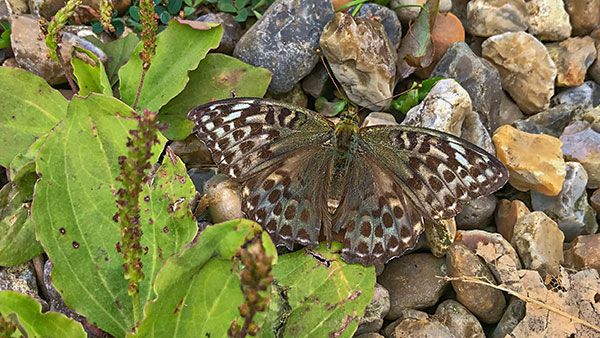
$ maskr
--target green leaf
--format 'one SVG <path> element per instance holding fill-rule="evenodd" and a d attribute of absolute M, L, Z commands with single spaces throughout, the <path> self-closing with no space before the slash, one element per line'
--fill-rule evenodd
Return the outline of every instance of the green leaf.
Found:
<path fill-rule="evenodd" d="M 104 29 L 104 28 L 100 22 L 97 21 L 92 24 L 92 29 L 93 33 L 98 34 L 100 34 Z"/>
<path fill-rule="evenodd" d="M 158 297 L 144 307 L 144 319 L 140 322 L 136 336 L 145 337 L 225 337 L 233 319 L 241 320 L 237 307 L 245 301 L 241 291 L 239 278 L 234 268 L 238 264 L 231 259 L 243 244 L 257 233 L 262 231 L 261 226 L 248 220 L 235 220 L 207 227 L 193 243 L 180 253 L 169 258 L 161 270 L 155 282 L 154 289 Z M 268 255 L 276 258 L 276 250 L 268 236 L 263 232 L 263 244 Z"/>
<path fill-rule="evenodd" d="M 86 98 L 75 96 L 69 105 L 67 117 L 49 135 L 37 158 L 37 169 L 41 176 L 36 188 L 32 210 L 37 236 L 53 263 L 52 280 L 68 305 L 104 330 L 117 337 L 122 337 L 134 326 L 131 299 L 127 292 L 128 283 L 123 277 L 123 259 L 114 246 L 120 240 L 120 227 L 112 219 L 117 210 L 113 193 L 120 185 L 115 179 L 119 174 L 118 157 L 127 154 L 126 142 L 130 130 L 137 128 L 137 123 L 130 118 L 132 109 L 113 97 L 92 93 Z M 189 210 L 189 200 L 194 189 L 183 166 L 175 157 L 165 161 L 165 166 L 157 172 L 151 191 L 147 190 L 141 195 L 143 230 L 141 245 L 148 248 L 148 253 L 142 257 L 143 269 L 146 277 L 140 285 L 140 296 L 142 303 L 151 298 L 150 288 L 156 273 L 163 260 L 186 245 L 193 238 L 197 227 Z M 152 148 L 153 157 L 149 160 L 155 162 L 163 147 L 157 145 Z M 154 219 L 151 225 L 145 217 Z M 149 202 L 145 201 L 145 196 L 150 196 Z"/>
<path fill-rule="evenodd" d="M 252 13 L 251 12 L 249 8 L 243 8 L 241 9 L 240 9 L 234 19 L 235 20 L 239 22 L 243 22 L 247 20 L 248 15 Z"/>
<path fill-rule="evenodd" d="M 7 167 L 15 155 L 25 152 L 30 145 L 39 137 L 49 132 L 65 115 L 68 102 L 58 91 L 54 89 L 43 79 L 24 70 L 4 67 L 0 67 L 0 97 L 2 97 L 2 103 L 0 110 L 0 165 Z"/>
<path fill-rule="evenodd" d="M 235 6 L 238 10 L 242 9 L 247 6 L 247 5 L 249 2 L 249 0 L 236 0 L 236 2 Z"/>
<path fill-rule="evenodd" d="M 205 57 L 209 50 L 218 47 L 222 34 L 222 29 L 220 25 L 208 30 L 197 30 L 186 24 L 181 24 L 177 19 L 168 22 L 168 28 L 162 33 L 157 36 L 157 44 L 156 53 L 151 61 L 151 65 L 146 74 L 139 100 L 138 106 L 153 111 L 157 111 L 174 97 L 182 91 L 188 82 L 188 72 L 197 68 L 199 62 Z M 119 71 L 121 100 L 131 105 L 134 103 L 142 71 L 142 62 L 138 57 L 134 57 Z M 134 55 L 139 54 L 143 47 L 140 42 L 134 51 Z"/>
<path fill-rule="evenodd" d="M 346 264 L 336 252 L 341 249 L 341 243 L 332 243 L 332 250 L 327 250 L 325 243 L 321 243 L 318 249 L 312 250 L 307 248 L 288 254 L 280 256 L 278 264 L 273 269 L 274 280 L 270 305 L 266 323 L 263 324 L 263 337 L 352 337 L 365 310 L 371 300 L 376 279 L 374 266 L 366 267 L 359 264 Z"/>
<path fill-rule="evenodd" d="M 326 116 L 331 117 L 337 116 L 340 113 L 345 109 L 347 105 L 347 101 L 343 100 L 333 102 L 329 102 L 325 97 L 319 97 L 315 102 L 315 109 L 320 113 Z"/>
<path fill-rule="evenodd" d="M 138 21 L 140 20 L 139 13 L 140 10 L 138 6 L 131 6 L 128 11 L 130 16 L 133 20 Z"/>
<path fill-rule="evenodd" d="M 0 312 L 5 319 L 10 319 L 13 323 L 16 322 L 25 332 L 29 337 L 80 337 L 84 338 L 87 336 L 81 324 L 74 320 L 66 317 L 62 313 L 52 312 L 41 313 L 41 306 L 37 301 L 32 298 L 20 293 L 12 291 L 0 291 Z M 19 333 L 18 329 L 15 333 Z"/>
<path fill-rule="evenodd" d="M 42 253 L 43 249 L 36 240 L 34 225 L 30 215 L 34 186 L 38 178 L 35 172 L 35 167 L 32 162 L 20 175 L 18 180 L 6 184 L 0 191 L 0 234 L 0 266 L 12 266 L 25 262 Z"/>
<path fill-rule="evenodd" d="M 415 67 L 426 67 L 432 62 L 433 56 L 433 48 L 430 34 L 433 28 L 438 11 L 439 4 L 439 0 L 429 0 L 421 11 L 414 24 L 409 28 L 409 32 L 403 37 L 398 53 L 399 60 L 404 60 L 409 65 Z"/>
<path fill-rule="evenodd" d="M 125 37 L 114 40 L 106 44 L 102 47 L 103 51 L 107 54 L 109 61 L 106 67 L 106 72 L 111 84 L 114 85 L 118 80 L 118 71 L 124 64 L 128 62 L 135 48 L 139 41 L 136 34 L 131 33 Z M 134 57 L 138 57 L 136 54 Z"/>
<path fill-rule="evenodd" d="M 218 9 L 224 12 L 235 13 L 237 12 L 237 10 L 234 5 L 233 6 L 232 0 L 219 0 L 218 3 Z"/>
<path fill-rule="evenodd" d="M 163 11 L 159 16 L 160 19 L 163 24 L 167 24 L 170 19 L 171 19 L 171 15 L 167 11 Z"/>
<path fill-rule="evenodd" d="M 167 8 L 170 14 L 175 15 L 177 15 L 180 10 L 182 4 L 182 0 L 169 0 Z"/>
<path fill-rule="evenodd" d="M 233 90 L 238 97 L 263 97 L 268 87 L 271 77 L 270 72 L 265 69 L 249 65 L 232 57 L 222 54 L 212 53 L 199 63 L 198 68 L 189 74 L 189 83 L 183 91 L 162 108 L 159 114 L 159 121 L 168 123 L 168 129 L 162 133 L 170 139 L 183 139 L 190 134 L 193 123 L 187 120 L 187 113 L 194 107 L 215 100 L 229 98 Z"/>
<path fill-rule="evenodd" d="M 0 36 L 0 49 L 5 48 L 10 46 L 10 41 L 11 29 L 6 29 Z"/>
<path fill-rule="evenodd" d="M 186 15 L 186 17 L 194 13 L 195 12 L 195 8 L 194 7 L 190 7 L 186 6 L 183 10 L 185 15 Z"/>
<path fill-rule="evenodd" d="M 108 95 L 112 95 L 111 85 L 104 69 L 103 65 L 93 53 L 77 46 L 73 46 L 72 52 L 71 63 L 73 67 L 73 73 L 77 81 L 79 88 L 79 95 L 84 96 L 90 92 L 94 92 Z"/>

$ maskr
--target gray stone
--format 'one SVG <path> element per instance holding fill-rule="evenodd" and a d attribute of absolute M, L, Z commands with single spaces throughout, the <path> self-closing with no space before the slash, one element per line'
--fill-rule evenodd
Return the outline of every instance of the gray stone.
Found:
<path fill-rule="evenodd" d="M 416 309 L 423 309 L 434 305 L 447 288 L 448 282 L 435 276 L 446 276 L 446 266 L 443 258 L 437 258 L 430 254 L 426 253 L 413 253 L 415 254 L 406 255 L 393 260 L 386 264 L 384 271 L 378 278 L 378 282 L 389 291 L 390 299 L 390 310 L 385 318 L 389 320 L 394 320 L 400 317 L 403 310 L 407 308 Z"/>
<path fill-rule="evenodd" d="M 272 72 L 272 80 L 270 86 L 270 90 L 281 93 L 289 91 L 298 82 L 312 70 L 319 60 L 315 51 L 319 46 L 319 37 L 325 25 L 330 21 L 334 14 L 333 8 L 330 1 L 314 0 L 278 0 L 273 3 L 259 20 L 244 34 L 236 45 L 233 55 L 243 61 L 252 65 L 266 68 Z"/>
<path fill-rule="evenodd" d="M 402 35 L 402 28 L 400 20 L 394 11 L 387 7 L 372 3 L 363 3 L 356 16 L 366 19 L 376 21 L 382 24 L 384 27 L 388 37 L 396 49 L 399 47 Z M 353 12 L 354 6 L 348 12 Z"/>
<path fill-rule="evenodd" d="M 332 71 L 350 100 L 357 105 L 367 107 L 372 110 L 385 110 L 389 105 L 389 99 L 393 94 L 395 83 L 397 54 L 382 25 L 376 21 L 354 18 L 349 14 L 340 12 L 327 24 L 320 37 L 320 44 Z"/>
<path fill-rule="evenodd" d="M 29 261 L 18 265 L 10 267 L 0 267 L 0 291 L 7 290 L 18 292 L 29 296 L 39 300 L 38 290 L 35 271 L 32 263 Z"/>
<path fill-rule="evenodd" d="M 354 335 L 359 335 L 363 333 L 375 332 L 381 329 L 384 322 L 384 318 L 390 310 L 390 298 L 388 290 L 376 282 L 372 300 L 365 310 L 365 314 L 361 318 L 359 325 Z"/>
<path fill-rule="evenodd" d="M 7 2 L 6 0 L 2 0 L 1 2 L 0 0 L 0 21 L 8 21 L 10 14 L 7 4 Z"/>
<path fill-rule="evenodd" d="M 513 122 L 513 126 L 519 130 L 529 133 L 550 135 L 556 137 L 560 137 L 564 130 L 572 120 L 574 111 L 579 110 L 581 106 L 564 103 L 550 108 L 524 119 L 518 120 Z"/>
<path fill-rule="evenodd" d="M 542 41 L 560 41 L 568 38 L 571 34 L 572 28 L 569 20 L 569 16 L 566 11 L 562 0 L 529 0 L 527 3 L 529 14 L 529 33 L 535 36 Z"/>
<path fill-rule="evenodd" d="M 461 337 L 468 338 L 486 338 L 482 327 L 478 320 L 470 311 L 457 301 L 449 299 L 439 304 L 433 317 L 447 327 L 448 327 L 453 336 L 457 338 Z"/>
<path fill-rule="evenodd" d="M 564 235 L 559 229 L 557 224 L 543 212 L 539 211 L 534 212 L 521 216 L 515 224 L 511 243 L 518 253 L 526 269 L 530 269 L 537 270 L 542 273 L 548 273 L 554 275 L 558 275 L 560 264 L 563 260 L 563 253 L 562 248 L 564 240 Z"/>
<path fill-rule="evenodd" d="M 472 109 L 480 114 L 482 122 L 490 133 L 500 126 L 498 118 L 501 99 L 503 94 L 500 76 L 492 64 L 474 54 L 466 43 L 462 42 L 457 42 L 452 45 L 436 66 L 430 77 L 446 77 L 453 78 L 459 81 L 461 86 L 466 90 L 470 97 L 472 102 Z"/>
<path fill-rule="evenodd" d="M 374 332 L 367 332 L 369 333 L 365 333 L 358 335 L 355 334 L 353 337 L 356 338 L 385 338 L 385 337 L 378 333 Z"/>
<path fill-rule="evenodd" d="M 174 153 L 185 163 L 187 168 L 194 168 L 213 164 L 213 162 L 210 151 L 206 145 L 197 138 L 195 134 L 191 134 L 186 139 L 173 141 L 169 146 Z"/>
<path fill-rule="evenodd" d="M 463 205 L 463 208 L 459 214 L 455 216 L 456 222 L 457 229 L 482 229 L 489 225 L 495 210 L 497 202 L 497 198 L 492 194 L 491 195 L 485 196 L 469 201 Z"/>
<path fill-rule="evenodd" d="M 470 33 L 477 36 L 488 37 L 507 32 L 526 31 L 528 27 L 528 11 L 524 0 L 509 0 L 505 1 L 491 0 L 475 0 L 469 2 L 467 6 L 467 18 L 468 24 L 467 28 Z"/>
<path fill-rule="evenodd" d="M 592 124 L 586 121 L 575 121 L 565 128 L 559 140 L 563 143 L 562 150 L 564 158 L 569 161 L 575 161 L 581 163 L 588 175 L 588 181 L 587 188 L 592 189 L 600 187 L 600 134 L 597 127 L 595 127 L 596 121 Z"/>
<path fill-rule="evenodd" d="M 510 32 L 490 37 L 482 44 L 482 56 L 491 61 L 499 72 L 503 88 L 507 90 L 522 111 L 527 114 L 535 113 L 547 108 L 550 100 L 554 93 L 554 83 L 557 72 L 555 65 L 544 45 L 532 35 L 524 32 Z"/>
<path fill-rule="evenodd" d="M 285 93 L 275 93 L 270 91 L 269 90 L 265 96 L 266 98 L 270 98 L 278 101 L 288 103 L 293 106 L 304 108 L 306 108 L 308 102 L 308 98 L 302 89 L 300 83 L 296 83 L 291 90 Z"/>
<path fill-rule="evenodd" d="M 531 190 L 531 200 L 534 211 L 543 211 L 557 223 L 560 230 L 564 233 L 566 241 L 571 242 L 577 235 L 591 234 L 595 233 L 598 229 L 595 212 L 587 201 L 586 187 L 588 179 L 588 175 L 582 165 L 577 162 L 566 162 L 566 176 L 560 193 L 556 196 L 547 196 Z"/>
<path fill-rule="evenodd" d="M 26 14 L 30 13 L 29 5 L 27 0 L 5 0 L 1 2 L 5 2 L 9 13 L 9 15 L 17 15 Z"/>
<path fill-rule="evenodd" d="M 304 92 L 310 95 L 315 99 L 325 95 L 331 92 L 334 88 L 333 82 L 331 80 L 330 76 L 322 63 L 318 63 L 311 73 L 304 78 L 302 82 L 302 88 Z"/>
<path fill-rule="evenodd" d="M 492 333 L 491 338 L 504 338 L 512 332 L 514 328 L 518 325 L 525 315 L 525 309 L 526 305 L 525 302 L 515 297 L 512 297 L 505 312 Z"/>
<path fill-rule="evenodd" d="M 223 29 L 223 33 L 219 47 L 215 51 L 227 54 L 231 54 L 233 51 L 237 42 L 238 42 L 241 34 L 241 27 L 239 23 L 235 20 L 233 14 L 222 12 L 217 13 L 210 13 L 200 16 L 195 21 L 218 23 L 222 25 Z"/>
<path fill-rule="evenodd" d="M 567 104 L 576 105 L 589 108 L 595 107 L 600 104 L 600 86 L 594 81 L 589 80 L 584 82 L 582 85 L 566 89 L 553 96 L 551 100 L 551 105 L 554 106 L 562 104 Z"/>
<path fill-rule="evenodd" d="M 495 154 L 495 148 L 492 141 L 490 134 L 483 123 L 480 115 L 476 111 L 472 111 L 467 113 L 463 122 L 461 134 L 462 138 L 472 143 L 485 150 L 491 154 Z"/>
<path fill-rule="evenodd" d="M 200 167 L 198 168 L 193 168 L 188 170 L 188 174 L 193 182 L 197 192 L 202 196 L 205 192 L 204 188 L 206 183 L 209 179 L 217 174 L 217 169 L 214 167 Z"/>
<path fill-rule="evenodd" d="M 462 86 L 452 79 L 445 79 L 437 82 L 422 102 L 409 110 L 401 124 L 404 125 L 428 128 L 433 129 L 452 134 L 456 136 L 461 136 L 463 121 L 467 113 L 472 112 L 471 101 L 468 93 Z"/>
<path fill-rule="evenodd" d="M 451 282 L 457 296 L 457 300 L 479 318 L 483 323 L 495 323 L 500 319 L 506 305 L 504 295 L 501 291 L 487 286 L 458 280 L 454 280 Z M 490 283 L 495 284 L 494 276 L 484 262 L 466 246 L 456 241 L 451 247 L 446 256 L 446 261 L 448 268 L 448 275 L 451 277 L 461 278 L 470 277 L 481 278 Z"/>
<path fill-rule="evenodd" d="M 512 99 L 506 95 L 503 90 L 502 95 L 502 99 L 500 105 L 498 121 L 498 125 L 500 126 L 504 125 L 511 124 L 515 121 L 523 118 L 524 116 L 518 105 L 516 105 Z"/>
<path fill-rule="evenodd" d="M 409 318 L 402 321 L 394 328 L 394 336 L 397 338 L 407 337 L 416 338 L 443 337 L 452 337 L 452 334 L 449 328 L 438 322 L 430 319 L 422 320 Z"/>

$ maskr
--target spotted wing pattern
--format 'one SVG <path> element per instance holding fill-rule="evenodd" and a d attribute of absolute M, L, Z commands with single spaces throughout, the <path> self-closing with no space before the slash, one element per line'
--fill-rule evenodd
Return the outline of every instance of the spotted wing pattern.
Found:
<path fill-rule="evenodd" d="M 403 126 L 374 126 L 363 128 L 359 131 L 360 141 L 343 195 L 344 199 L 334 216 L 334 229 L 345 229 L 345 244 L 341 255 L 351 262 L 360 262 L 365 264 L 382 263 L 413 247 L 423 227 L 423 218 L 434 220 L 445 219 L 455 216 L 461 209 L 460 203 L 495 192 L 505 184 L 508 178 L 508 171 L 499 160 L 473 144 L 451 135 L 428 129 Z"/>
<path fill-rule="evenodd" d="M 196 124 L 194 131 L 211 150 L 213 159 L 221 171 L 242 184 L 243 209 L 247 216 L 261 224 L 270 234 L 275 244 L 292 248 L 294 243 L 316 246 L 322 221 L 328 219 L 326 196 L 328 183 L 328 175 L 331 147 L 328 151 L 323 144 L 332 137 L 334 125 L 317 113 L 308 110 L 292 107 L 280 102 L 261 99 L 236 98 L 213 102 L 194 108 L 187 117 Z"/>

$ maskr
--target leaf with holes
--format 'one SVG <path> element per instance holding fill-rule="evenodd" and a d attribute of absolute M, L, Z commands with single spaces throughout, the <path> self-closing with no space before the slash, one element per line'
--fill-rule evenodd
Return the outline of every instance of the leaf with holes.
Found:
<path fill-rule="evenodd" d="M 120 227 L 112 219 L 117 210 L 113 193 L 118 185 L 115 179 L 119 174 L 118 157 L 128 154 L 126 144 L 129 131 L 137 128 L 137 122 L 131 118 L 131 108 L 112 97 L 92 93 L 86 98 L 74 97 L 69 105 L 67 117 L 49 134 L 37 158 L 37 171 L 42 176 L 36 187 L 32 210 L 37 236 L 53 264 L 52 281 L 68 305 L 104 330 L 117 337 L 122 337 L 134 326 L 131 299 L 127 292 L 129 283 L 123 277 L 123 259 L 114 246 L 120 240 Z M 187 206 L 193 193 L 193 186 L 186 173 L 184 165 L 170 156 L 158 171 L 153 186 L 146 189 L 141 195 L 143 235 L 141 245 L 148 248 L 148 253 L 142 257 L 145 278 L 141 284 L 140 296 L 142 303 L 153 297 L 151 286 L 156 273 L 166 258 L 183 247 L 192 240 L 197 227 Z M 162 149 L 159 144 L 152 148 L 153 157 L 149 161 L 155 162 Z"/>
<path fill-rule="evenodd" d="M 0 94 L 3 103 L 0 109 L 0 165 L 7 167 L 14 156 L 25 151 L 37 138 L 49 132 L 65 115 L 68 102 L 58 91 L 54 89 L 43 79 L 24 70 L 4 67 L 0 67 Z"/>
<path fill-rule="evenodd" d="M 327 249 L 325 244 L 321 244 L 318 249 L 313 250 L 306 248 L 296 252 L 280 256 L 278 262 L 273 271 L 274 279 L 269 310 L 266 321 L 262 324 L 264 337 L 351 337 L 356 330 L 361 317 L 372 298 L 376 279 L 374 267 L 365 267 L 359 264 L 346 264 L 337 253 L 341 248 L 340 243 L 333 243 L 331 251 Z"/>
<path fill-rule="evenodd" d="M 424 219 L 436 220 L 452 218 L 461 210 L 460 203 L 495 192 L 507 182 L 509 172 L 500 161 L 475 145 L 454 136 L 433 130 L 404 126 L 371 126 L 359 128 L 359 118 L 354 107 L 342 113 L 338 123 L 334 124 L 318 113 L 272 100 L 248 98 L 234 98 L 210 103 L 194 108 L 187 116 L 197 125 L 194 129 L 198 136 L 211 150 L 213 159 L 221 171 L 241 184 L 244 212 L 269 232 L 275 244 L 292 249 L 295 243 L 316 247 L 321 232 L 329 243 L 337 236 L 343 237 L 342 256 L 346 261 L 380 265 L 414 247 L 423 229 Z"/>
<path fill-rule="evenodd" d="M 238 308 L 244 301 L 237 270 L 238 262 L 232 259 L 241 246 L 257 234 L 262 234 L 262 242 L 267 254 L 275 258 L 272 263 L 276 263 L 276 250 L 266 233 L 262 231 L 259 225 L 247 220 L 235 220 L 207 227 L 196 240 L 180 253 L 169 258 L 159 273 L 154 286 L 154 290 L 158 296 L 156 300 L 149 302 L 144 309 L 144 319 L 140 322 L 136 336 L 145 337 L 225 337 L 232 321 L 242 322 Z"/>

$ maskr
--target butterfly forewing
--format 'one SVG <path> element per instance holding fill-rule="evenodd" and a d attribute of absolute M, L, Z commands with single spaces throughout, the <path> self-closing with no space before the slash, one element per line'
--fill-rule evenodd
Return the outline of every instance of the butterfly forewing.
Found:
<path fill-rule="evenodd" d="M 372 154 L 398 178 L 407 196 L 420 210 L 423 216 L 434 220 L 451 218 L 461 210 L 460 203 L 493 193 L 504 185 L 508 179 L 508 171 L 500 161 L 480 148 L 460 138 L 433 130 L 406 126 L 374 126 L 360 129 L 361 146 L 368 152 Z"/>
<path fill-rule="evenodd" d="M 198 136 L 211 150 L 213 159 L 221 171 L 235 179 L 242 181 L 268 167 L 273 163 L 277 161 L 279 157 L 292 151 L 313 144 L 319 144 L 330 138 L 333 131 L 333 124 L 323 117 L 311 111 L 293 107 L 280 102 L 263 99 L 241 98 L 234 98 L 209 103 L 196 107 L 188 114 L 188 118 L 196 124 L 194 131 Z"/>
<path fill-rule="evenodd" d="M 459 138 L 432 130 L 403 126 L 377 126 L 361 128 L 349 145 L 337 148 L 334 136 L 335 125 L 317 113 L 270 100 L 260 99 L 236 98 L 209 103 L 193 109 L 187 117 L 197 125 L 194 129 L 200 139 L 211 149 L 213 158 L 220 170 L 242 184 L 245 211 L 248 217 L 260 223 L 270 234 L 275 244 L 292 248 L 294 243 L 315 246 L 322 228 L 329 240 L 330 231 L 343 232 L 345 237 L 342 257 L 349 262 L 359 262 L 366 265 L 381 264 L 413 247 L 423 229 L 424 218 L 436 220 L 454 217 L 460 210 L 460 203 L 494 192 L 505 184 L 508 178 L 508 171 L 498 160 L 479 148 Z M 349 164 L 341 171 L 337 161 L 341 158 L 349 158 Z"/>

